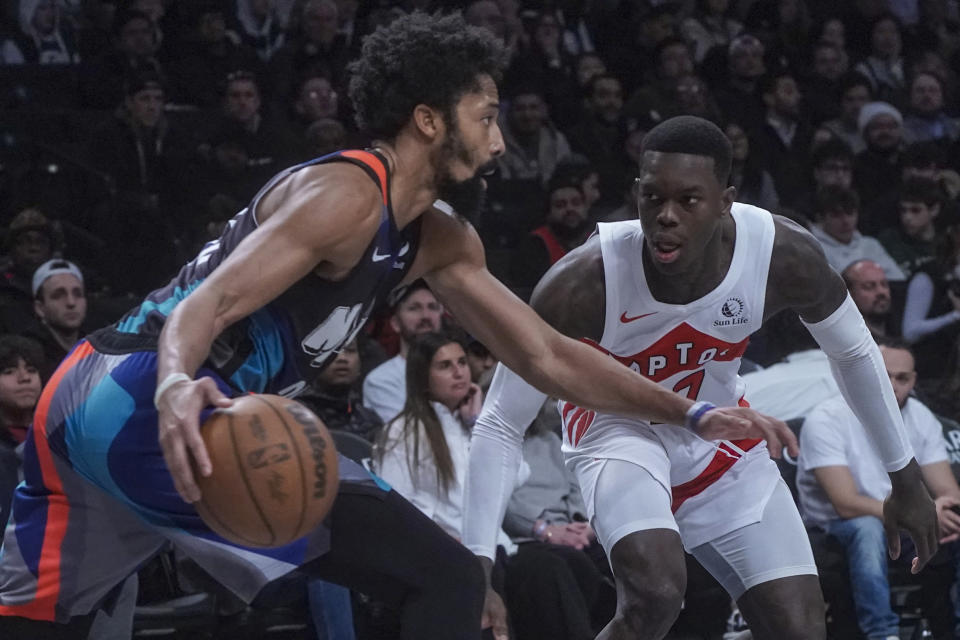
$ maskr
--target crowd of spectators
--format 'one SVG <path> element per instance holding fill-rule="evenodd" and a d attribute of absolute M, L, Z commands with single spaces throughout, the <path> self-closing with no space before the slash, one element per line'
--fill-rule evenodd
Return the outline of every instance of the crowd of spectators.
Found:
<path fill-rule="evenodd" d="M 922 415 L 915 437 L 921 465 L 960 470 L 960 14 L 959 0 L 605 0 L 473 0 L 15 0 L 0 7 L 0 521 L 17 478 L 17 452 L 44 383 L 71 346 L 88 331 L 113 321 L 216 236 L 273 174 L 292 164 L 369 141 L 357 132 L 348 99 L 346 65 L 358 52 L 366 33 L 408 11 L 461 9 L 469 22 L 502 38 L 511 59 L 499 88 L 505 151 L 490 177 L 479 227 L 491 271 L 525 299 L 548 267 L 586 239 L 597 223 L 636 219 L 634 183 L 644 133 L 668 117 L 690 113 L 716 122 L 731 140 L 736 199 L 790 218 L 815 235 L 878 339 L 892 340 L 883 350 L 905 418 Z M 331 429 L 354 435 L 370 447 L 370 464 L 454 537 L 459 537 L 460 500 L 469 434 L 495 360 L 482 344 L 463 332 L 424 283 L 402 291 L 322 373 L 301 398 Z M 877 604 L 886 596 L 856 568 L 855 532 L 877 533 L 876 503 L 885 491 L 868 459 L 845 460 L 841 452 L 858 442 L 856 419 L 837 406 L 828 363 L 800 322 L 786 313 L 770 319 L 748 348 L 747 396 L 758 410 L 809 425 L 801 434 L 801 506 L 814 540 L 818 532 L 849 551 L 846 590 L 856 601 L 851 632 L 884 639 L 895 634 L 899 613 Z M 498 576 L 518 638 L 589 638 L 612 614 L 612 575 L 585 516 L 578 490 L 561 463 L 555 410 L 548 404 L 524 443 L 525 469 L 506 515 Z M 960 533 L 949 507 L 960 503 L 956 482 L 938 473 L 928 485 L 937 497 L 944 533 Z M 935 603 L 923 612 L 943 638 L 954 637 L 954 608 Z M 830 440 L 819 425 L 842 421 L 849 441 Z M 960 554 L 948 536 L 943 563 L 951 567 Z M 849 477 L 865 469 L 866 479 L 850 493 Z M 691 613 L 709 637 L 712 617 Z"/>

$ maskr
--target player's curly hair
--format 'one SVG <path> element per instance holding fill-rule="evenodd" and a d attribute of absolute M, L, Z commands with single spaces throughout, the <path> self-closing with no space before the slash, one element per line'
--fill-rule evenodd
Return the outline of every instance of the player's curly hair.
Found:
<path fill-rule="evenodd" d="M 454 106 L 461 96 L 477 86 L 478 75 L 486 74 L 499 81 L 507 61 L 505 50 L 497 38 L 485 30 L 467 25 L 459 13 L 444 16 L 414 12 L 378 29 L 365 38 L 360 58 L 350 63 L 348 70 L 351 75 L 349 96 L 355 110 L 356 122 L 361 131 L 391 142 L 409 120 L 416 105 L 424 104 L 441 111 L 450 123 Z"/>

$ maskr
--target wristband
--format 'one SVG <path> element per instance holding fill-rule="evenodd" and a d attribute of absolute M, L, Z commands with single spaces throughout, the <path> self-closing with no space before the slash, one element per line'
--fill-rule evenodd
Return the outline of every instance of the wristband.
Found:
<path fill-rule="evenodd" d="M 718 408 L 714 404 L 704 401 L 698 401 L 691 406 L 686 413 L 685 422 L 685 427 L 693 431 L 695 431 L 703 415 L 709 411 Z"/>
<path fill-rule="evenodd" d="M 537 523 L 533 529 L 533 534 L 535 538 L 539 540 L 544 537 L 544 533 L 548 526 L 547 522 L 542 520 Z"/>
<path fill-rule="evenodd" d="M 157 387 L 154 397 L 154 404 L 155 408 L 158 408 L 159 401 L 164 393 L 171 387 L 176 384 L 182 382 L 191 382 L 192 378 L 187 374 L 180 372 L 176 372 L 168 375 Z"/>

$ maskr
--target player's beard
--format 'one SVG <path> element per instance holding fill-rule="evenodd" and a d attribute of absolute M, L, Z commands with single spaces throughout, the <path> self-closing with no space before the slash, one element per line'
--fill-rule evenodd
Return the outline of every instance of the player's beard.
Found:
<path fill-rule="evenodd" d="M 494 160 L 483 166 L 470 179 L 458 181 L 454 179 L 450 172 L 451 161 L 458 161 L 469 166 L 472 162 L 471 155 L 453 126 L 449 135 L 437 154 L 435 169 L 437 173 L 437 197 L 450 205 L 456 213 L 472 224 L 476 224 L 485 202 L 486 189 L 481 176 L 494 168 Z"/>

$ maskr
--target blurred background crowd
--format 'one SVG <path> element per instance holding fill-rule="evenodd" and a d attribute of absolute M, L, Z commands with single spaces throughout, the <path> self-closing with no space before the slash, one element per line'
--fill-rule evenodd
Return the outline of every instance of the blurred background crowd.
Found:
<path fill-rule="evenodd" d="M 17 456 L 40 391 L 62 357 L 86 332 L 116 320 L 210 241 L 271 176 L 287 166 L 341 149 L 369 144 L 354 128 L 345 65 L 358 54 L 365 34 L 411 10 L 462 10 L 467 22 L 490 31 L 508 47 L 511 62 L 500 85 L 502 129 L 507 148 L 489 182 L 479 227 L 491 271 L 525 299 L 549 266 L 585 240 L 597 223 L 637 218 L 633 185 L 644 133 L 668 117 L 689 113 L 717 123 L 733 143 L 736 199 L 787 217 L 809 229 L 844 280 L 875 336 L 903 340 L 889 348 L 910 353 L 910 398 L 930 409 L 942 433 L 929 464 L 960 462 L 960 207 L 960 3 L 956 0 L 556 0 L 398 0 L 7 0 L 0 9 L 0 517 L 17 480 Z M 365 460 L 455 537 L 459 537 L 462 480 L 471 426 L 496 359 L 462 330 L 422 282 L 393 299 L 301 398 L 338 434 L 341 450 Z M 548 404 L 524 444 L 526 466 L 505 521 L 500 578 L 517 638 L 589 638 L 612 614 L 611 577 L 576 488 L 560 460 L 557 410 Z M 796 428 L 836 391 L 825 360 L 796 316 L 782 313 L 752 339 L 744 369 L 748 400 Z M 891 588 L 897 617 L 932 624 L 938 636 L 954 638 L 954 550 L 946 544 L 941 566 L 926 583 L 904 575 Z M 691 563 L 691 588 L 675 637 L 750 637 L 714 583 Z M 841 544 L 811 521 L 811 538 L 823 534 L 819 552 L 835 638 L 873 637 L 849 597 L 854 591 Z M 330 619 L 332 598 L 322 585 L 310 584 L 304 624 L 320 637 L 390 637 L 390 610 L 353 593 L 356 625 Z M 144 609 L 151 602 L 212 590 L 200 577 L 180 576 L 174 556 L 141 576 L 137 620 L 177 613 Z M 943 511 L 960 501 L 955 482 L 930 487 Z M 432 370 L 446 361 L 449 380 Z M 222 594 L 218 614 L 231 609 Z"/>

